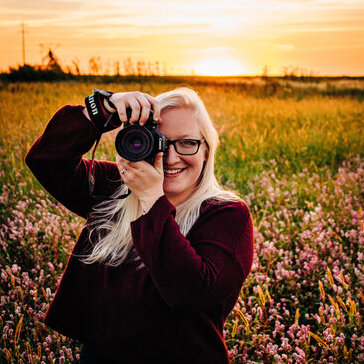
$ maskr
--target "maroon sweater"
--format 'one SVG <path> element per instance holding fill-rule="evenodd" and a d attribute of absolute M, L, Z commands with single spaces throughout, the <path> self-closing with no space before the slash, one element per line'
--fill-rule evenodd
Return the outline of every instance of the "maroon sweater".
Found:
<path fill-rule="evenodd" d="M 61 333 L 97 348 L 112 358 L 121 358 L 123 363 L 229 363 L 227 350 L 223 337 L 224 322 L 236 303 L 242 285 L 251 268 L 253 253 L 252 219 L 245 203 L 207 201 L 202 205 L 200 216 L 186 236 L 182 234 L 175 220 L 175 208 L 164 195 L 159 198 L 149 212 L 131 223 L 133 244 L 145 267 L 137 271 L 140 262 L 130 260 L 117 267 L 112 267 L 102 264 L 84 264 L 75 256 L 71 256 L 53 300 L 45 317 L 45 323 Z M 54 115 L 43 133 L 32 146 L 26 157 L 26 163 L 46 190 L 70 210 L 86 219 L 96 201 L 89 197 L 87 171 L 90 161 L 82 157 L 92 146 L 100 132 L 104 132 L 101 126 L 95 125 L 83 115 L 83 106 L 65 106 Z M 120 183 L 120 176 L 115 163 L 96 161 L 95 174 L 95 194 L 110 195 Z M 83 229 L 72 253 L 81 254 L 90 249 L 87 229 Z"/>

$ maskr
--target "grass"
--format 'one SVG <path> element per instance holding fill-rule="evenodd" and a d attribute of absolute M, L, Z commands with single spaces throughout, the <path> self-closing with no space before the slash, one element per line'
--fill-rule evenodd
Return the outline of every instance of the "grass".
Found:
<path fill-rule="evenodd" d="M 221 135 L 221 143 L 216 162 L 216 173 L 221 183 L 234 188 L 245 197 L 253 216 L 255 227 L 255 258 L 252 271 L 244 285 L 238 302 L 225 325 L 225 337 L 232 363 L 272 362 L 281 363 L 306 362 L 358 363 L 364 360 L 364 340 L 362 324 L 364 297 L 364 221 L 363 204 L 364 168 L 363 153 L 364 149 L 363 124 L 364 105 L 359 96 L 340 87 L 341 92 L 326 93 L 312 90 L 282 85 L 272 94 L 265 87 L 245 88 L 230 84 L 194 83 L 194 87 L 200 94 Z M 78 344 L 44 327 L 39 321 L 52 298 L 69 253 L 82 226 L 82 222 L 60 206 L 44 192 L 24 164 L 25 153 L 40 134 L 55 111 L 64 104 L 80 104 L 95 85 L 90 83 L 59 82 L 55 83 L 16 83 L 0 84 L 0 153 L 1 159 L 0 186 L 0 312 L 0 363 L 23 362 L 73 362 L 79 353 Z M 124 91 L 139 90 L 155 95 L 175 87 L 179 83 L 142 80 L 138 82 L 98 84 L 97 88 Z M 113 132 L 103 136 L 97 158 L 114 160 Z"/>

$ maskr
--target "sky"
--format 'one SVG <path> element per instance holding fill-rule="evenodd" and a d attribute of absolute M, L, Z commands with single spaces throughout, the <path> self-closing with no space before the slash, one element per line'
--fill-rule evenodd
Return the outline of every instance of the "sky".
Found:
<path fill-rule="evenodd" d="M 278 75 L 295 68 L 299 74 L 364 76 L 364 0 L 187 0 L 183 1 L 161 0 L 135 0 L 131 1 L 117 0 L 6 0 L 0 0 L 0 70 L 7 70 L 9 66 L 23 65 L 21 24 L 25 23 L 25 61 L 29 64 L 40 64 L 48 49 L 52 49 L 63 66 L 77 63 L 83 72 L 90 72 L 89 59 L 98 57 L 105 72 L 114 72 L 116 63 L 120 64 L 121 72 L 124 59 L 130 57 L 132 61 L 159 62 L 161 71 L 171 74 L 238 75 L 261 75 L 264 69 L 268 75 Z"/>

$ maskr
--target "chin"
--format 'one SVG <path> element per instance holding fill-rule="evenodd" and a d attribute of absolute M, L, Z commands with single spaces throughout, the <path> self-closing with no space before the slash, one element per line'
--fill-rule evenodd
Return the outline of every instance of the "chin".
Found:
<path fill-rule="evenodd" d="M 167 197 L 171 197 L 178 196 L 179 194 L 178 190 L 173 189 L 169 188 L 164 188 L 164 192 Z"/>

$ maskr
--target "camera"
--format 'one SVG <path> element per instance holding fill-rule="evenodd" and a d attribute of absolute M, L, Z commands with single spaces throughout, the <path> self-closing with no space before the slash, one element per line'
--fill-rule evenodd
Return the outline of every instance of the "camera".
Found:
<path fill-rule="evenodd" d="M 153 164 L 155 156 L 158 152 L 165 152 L 167 148 L 167 140 L 165 136 L 159 132 L 157 122 L 153 120 L 153 110 L 151 110 L 147 122 L 142 126 L 138 124 L 130 124 L 129 122 L 131 115 L 131 109 L 127 107 L 126 111 L 128 120 L 124 125 L 123 129 L 117 133 L 115 141 L 115 147 L 119 155 L 127 160 L 135 162 L 144 160 L 152 164 Z"/>

